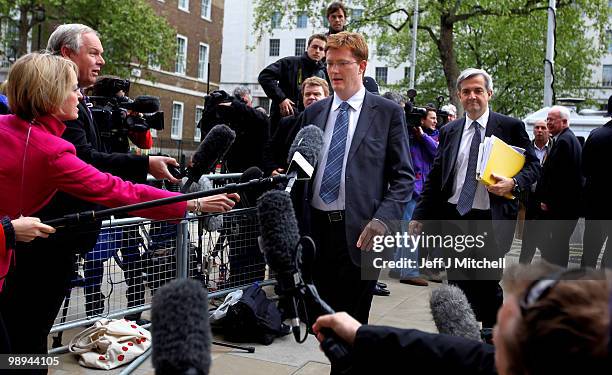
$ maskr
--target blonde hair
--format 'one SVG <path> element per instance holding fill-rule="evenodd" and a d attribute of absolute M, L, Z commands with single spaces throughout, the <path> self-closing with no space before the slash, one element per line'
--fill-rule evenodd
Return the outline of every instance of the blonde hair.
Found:
<path fill-rule="evenodd" d="M 329 35 L 327 41 L 326 51 L 330 49 L 339 49 L 345 47 L 349 48 L 353 56 L 360 61 L 368 60 L 369 51 L 367 43 L 362 35 L 358 33 L 344 31 L 336 34 Z"/>
<path fill-rule="evenodd" d="M 314 77 L 310 77 L 303 81 L 301 88 L 302 95 L 303 97 L 306 86 L 318 86 L 322 87 L 324 94 L 325 97 L 329 96 L 329 87 L 327 81 L 321 78 L 312 76 Z"/>
<path fill-rule="evenodd" d="M 59 56 L 48 54 L 31 53 L 21 57 L 13 64 L 3 85 L 3 89 L 8 98 L 10 110 L 16 115 L 27 121 L 55 112 L 64 102 L 68 97 L 72 89 L 72 72 L 78 75 L 78 70 L 75 63 Z"/>

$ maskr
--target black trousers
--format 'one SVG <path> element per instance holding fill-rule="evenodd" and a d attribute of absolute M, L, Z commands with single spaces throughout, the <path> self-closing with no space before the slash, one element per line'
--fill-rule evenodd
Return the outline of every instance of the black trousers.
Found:
<path fill-rule="evenodd" d="M 530 264 L 535 254 L 536 248 L 538 248 L 542 252 L 546 242 L 546 227 L 542 219 L 542 212 L 540 208 L 540 203 L 532 193 L 528 197 L 525 216 L 525 220 L 523 232 L 523 236 L 519 261 L 522 264 Z"/>
<path fill-rule="evenodd" d="M 13 354 L 47 354 L 47 337 L 60 308 L 62 302 L 69 287 L 73 269 L 73 252 L 62 246 L 62 242 L 55 239 L 49 239 L 36 239 L 30 243 L 26 244 L 18 242 L 15 254 L 16 265 L 12 267 L 5 281 L 4 289 L 0 295 L 0 314 L 3 318 Z M 18 374 L 46 374 L 47 370 L 32 370 L 31 372 L 19 371 Z"/>
<path fill-rule="evenodd" d="M 354 264 L 350 257 L 346 239 L 344 220 L 330 222 L 329 217 L 325 212 L 312 209 L 312 234 L 317 247 L 313 274 L 315 284 L 320 295 L 336 312 L 345 311 L 363 324 L 367 324 L 373 296 L 373 290 L 377 280 L 362 280 L 362 272 L 361 267 Z"/>
<path fill-rule="evenodd" d="M 589 267 L 593 268 L 597 265 L 597 261 L 603 245 L 607 238 L 605 250 L 601 264 L 601 268 L 612 268 L 612 220 L 599 220 L 586 218 L 585 222 L 585 226 L 583 238 L 583 253 L 581 263 L 581 267 Z"/>
<path fill-rule="evenodd" d="M 542 253 L 542 257 L 548 262 L 563 267 L 567 267 L 569 259 L 569 244 L 570 238 L 576 226 L 578 219 L 557 219 L 553 216 L 547 215 L 544 220 L 546 240 Z"/>

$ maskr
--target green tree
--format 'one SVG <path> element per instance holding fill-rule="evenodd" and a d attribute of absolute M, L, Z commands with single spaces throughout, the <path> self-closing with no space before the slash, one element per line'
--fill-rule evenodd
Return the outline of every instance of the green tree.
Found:
<path fill-rule="evenodd" d="M 46 24 L 51 25 L 65 23 L 83 23 L 98 31 L 105 50 L 104 55 L 106 62 L 104 73 L 127 77 L 133 64 L 144 66 L 151 64 L 167 66 L 171 64 L 175 56 L 176 48 L 176 32 L 163 17 L 157 15 L 146 0 L 37 0 L 0 0 L 0 17 L 6 22 L 13 22 L 18 25 L 19 42 L 17 56 L 27 53 L 28 34 L 37 24 L 33 15 L 37 8 L 44 8 L 46 17 Z M 10 11 L 20 15 L 17 22 L 10 15 Z M 41 45 L 46 46 L 46 39 Z"/>
<path fill-rule="evenodd" d="M 543 63 L 545 55 L 547 7 L 549 1 L 523 0 L 449 0 L 419 1 L 417 75 L 418 103 L 430 102 L 438 95 L 449 96 L 454 104 L 459 104 L 454 85 L 459 73 L 465 67 L 471 66 L 487 69 L 494 78 L 494 95 L 492 105 L 495 110 L 520 116 L 541 106 L 543 87 Z M 595 63 L 603 52 L 603 39 L 608 17 L 608 3 L 603 0 L 559 0 L 556 27 L 557 40 L 555 62 L 555 92 L 570 95 L 584 94 L 582 88 L 589 85 L 591 77 L 589 65 Z M 390 64 L 398 64 L 408 60 L 410 55 L 413 0 L 354 0 L 349 3 L 354 8 L 364 9 L 362 17 L 356 20 L 349 19 L 349 29 L 355 31 L 368 30 L 366 37 L 377 45 L 377 55 L 389 58 Z M 282 23 L 292 25 L 296 14 L 306 12 L 312 20 L 322 25 L 323 15 L 328 2 L 323 0 L 256 0 L 256 28 L 259 36 L 268 31 L 272 12 L 280 12 L 285 19 Z M 407 82 L 395 88 L 407 89 Z M 592 37 L 586 32 L 590 29 L 594 32 Z"/>

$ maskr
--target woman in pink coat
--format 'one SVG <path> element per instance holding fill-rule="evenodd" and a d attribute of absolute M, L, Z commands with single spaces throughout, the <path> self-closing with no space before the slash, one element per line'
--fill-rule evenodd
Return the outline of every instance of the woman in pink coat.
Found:
<path fill-rule="evenodd" d="M 77 105 L 81 94 L 77 82 L 77 68 L 74 63 L 59 56 L 32 53 L 17 60 L 10 70 L 4 89 L 13 115 L 0 116 L 0 217 L 7 216 L 13 219 L 23 216 L 35 216 L 59 190 L 82 199 L 110 207 L 115 207 L 177 195 L 178 194 L 124 181 L 107 173 L 103 173 L 78 158 L 74 146 L 60 137 L 65 128 L 63 121 L 76 119 L 78 115 Z M 15 251 L 0 260 L 11 264 L 11 269 L 5 277 L 4 291 L 0 295 L 0 333 L 3 317 L 13 353 L 45 353 L 48 334 L 70 280 L 71 256 L 67 256 L 66 267 L 56 273 L 52 280 L 36 280 L 36 269 L 44 266 L 44 256 L 65 256 L 60 249 L 54 249 L 52 240 L 36 239 L 29 244 L 17 243 Z M 223 194 L 131 212 L 131 214 L 156 219 L 183 218 L 186 211 L 224 212 L 230 210 L 239 199 L 237 194 Z M 29 264 L 20 264 L 20 251 L 37 254 L 26 259 L 40 259 Z M 33 283 L 44 288 L 34 295 L 26 284 Z"/>

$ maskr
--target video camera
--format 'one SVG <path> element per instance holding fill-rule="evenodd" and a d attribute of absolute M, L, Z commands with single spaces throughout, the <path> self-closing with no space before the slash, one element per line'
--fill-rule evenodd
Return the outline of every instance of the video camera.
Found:
<path fill-rule="evenodd" d="M 415 106 L 415 98 L 418 92 L 414 89 L 410 89 L 406 92 L 409 99 L 406 103 L 404 109 L 407 124 L 409 128 L 416 128 L 421 126 L 421 120 L 427 113 L 427 107 L 419 107 Z M 436 114 L 438 118 L 438 128 L 449 122 L 448 121 L 448 117 L 450 114 L 446 111 L 439 109 L 443 104 L 444 100 L 444 96 L 441 95 L 436 98 L 437 105 L 433 108 L 436 108 Z"/>
<path fill-rule="evenodd" d="M 230 103 L 236 99 L 223 90 L 216 90 L 205 96 L 204 107 L 201 119 L 198 124 L 198 126 L 201 130 L 203 135 L 205 134 L 216 125 L 227 123 L 226 114 L 218 108 L 218 105 L 222 103 Z"/>
<path fill-rule="evenodd" d="M 129 131 L 144 132 L 150 129 L 160 130 L 164 130 L 164 113 L 160 110 L 160 102 L 158 97 L 144 95 L 137 97 L 133 100 L 128 97 L 130 81 L 116 78 L 103 78 L 94 85 L 93 91 L 94 95 L 88 98 L 95 104 L 91 109 L 92 115 L 100 131 L 101 136 L 107 138 L 112 138 L 116 136 L 123 136 L 127 135 Z"/>

